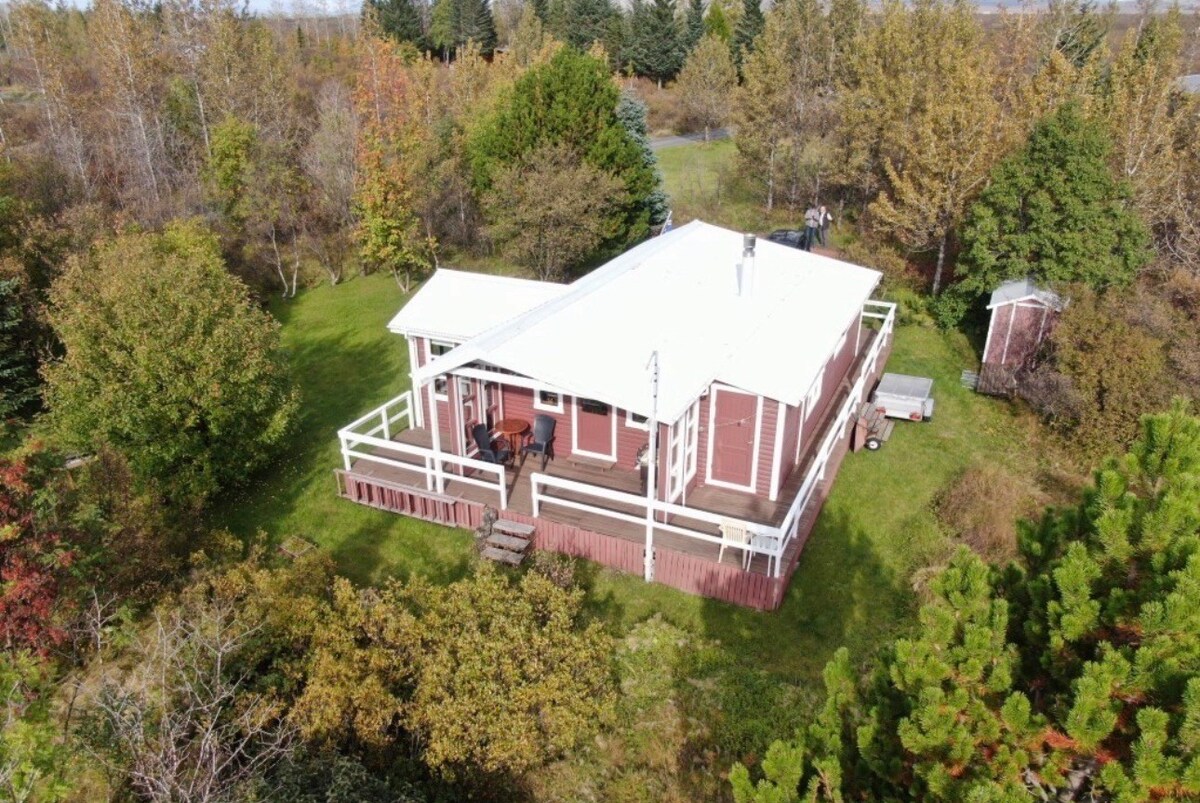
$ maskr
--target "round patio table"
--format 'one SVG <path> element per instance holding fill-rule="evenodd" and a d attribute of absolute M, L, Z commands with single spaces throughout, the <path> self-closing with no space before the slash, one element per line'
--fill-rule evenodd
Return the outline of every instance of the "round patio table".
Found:
<path fill-rule="evenodd" d="M 511 454 L 514 458 L 520 449 L 516 439 L 530 428 L 529 422 L 516 418 L 505 418 L 495 424 L 495 429 L 499 434 L 507 439 L 510 445 Z"/>

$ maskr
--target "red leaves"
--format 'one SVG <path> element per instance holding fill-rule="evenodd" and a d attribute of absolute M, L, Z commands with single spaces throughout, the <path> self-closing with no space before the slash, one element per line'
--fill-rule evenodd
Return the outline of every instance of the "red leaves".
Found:
<path fill-rule="evenodd" d="M 57 623 L 61 607 L 61 584 L 75 556 L 56 531 L 41 529 L 35 500 L 37 489 L 31 471 L 30 456 L 14 461 L 0 461 L 0 644 L 6 649 L 27 649 L 43 656 L 66 638 L 66 633 Z"/>

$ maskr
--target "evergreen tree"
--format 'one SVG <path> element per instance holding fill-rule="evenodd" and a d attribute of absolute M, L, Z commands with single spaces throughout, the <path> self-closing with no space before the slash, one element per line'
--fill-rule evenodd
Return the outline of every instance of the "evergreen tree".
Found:
<path fill-rule="evenodd" d="M 703 0 L 689 0 L 685 13 L 685 19 L 682 40 L 685 56 L 693 51 L 703 38 L 705 31 L 705 16 Z"/>
<path fill-rule="evenodd" d="M 529 0 L 528 4 L 533 10 L 540 22 L 544 25 L 549 22 L 550 14 L 549 0 Z"/>
<path fill-rule="evenodd" d="M 738 21 L 732 37 L 734 61 L 740 67 L 753 48 L 755 43 L 765 28 L 765 18 L 760 5 L 761 0 L 743 0 L 743 13 Z"/>
<path fill-rule="evenodd" d="M 652 220 L 652 200 L 660 182 L 648 156 L 617 115 L 619 92 L 606 65 L 595 57 L 564 47 L 546 64 L 535 66 L 522 75 L 493 113 L 481 122 L 466 146 L 477 193 L 482 196 L 492 187 L 495 176 L 504 168 L 517 163 L 541 145 L 560 144 L 600 170 L 619 178 L 626 199 L 612 211 L 610 232 L 600 249 L 608 251 L 645 238 Z"/>
<path fill-rule="evenodd" d="M 374 13 L 380 32 L 399 42 L 409 42 L 420 48 L 424 47 L 425 37 L 420 13 L 413 0 L 367 0 L 363 8 L 364 14 L 370 12 Z"/>
<path fill-rule="evenodd" d="M 723 7 L 723 3 L 718 0 L 713 0 L 704 19 L 705 32 L 717 37 L 726 43 L 730 42 L 732 35 L 728 20 Z"/>
<path fill-rule="evenodd" d="M 448 57 L 469 41 L 477 42 L 483 55 L 489 56 L 494 52 L 497 42 L 497 35 L 494 20 L 488 0 L 436 0 L 433 7 L 430 34 L 431 43 Z"/>
<path fill-rule="evenodd" d="M 625 60 L 635 73 L 656 81 L 660 87 L 664 81 L 674 77 L 681 68 L 685 54 L 683 35 L 675 16 L 675 0 L 653 0 L 648 4 L 642 0 L 634 0 L 630 17 L 631 28 L 625 52 Z"/>
<path fill-rule="evenodd" d="M 969 212 L 961 234 L 962 250 L 955 272 L 961 281 L 955 286 L 951 305 L 946 305 L 947 317 L 955 317 L 1004 280 L 1027 276 L 1043 283 L 1081 282 L 1096 288 L 1129 283 L 1148 258 L 1148 231 L 1128 206 L 1129 188 L 1112 177 L 1108 161 L 1112 147 L 1103 129 L 1085 118 L 1076 104 L 1070 102 L 1035 127 L 1024 149 L 998 164 L 987 187 Z"/>
<path fill-rule="evenodd" d="M 921 608 L 918 634 L 897 640 L 874 675 L 859 681 L 842 650 L 826 669 L 827 700 L 819 715 L 792 740 L 772 745 L 762 765 L 764 778 L 755 783 L 744 766 L 730 772 L 735 800 L 762 802 L 807 800 L 1092 801 L 1194 800 L 1200 793 L 1200 421 L 1181 400 L 1167 413 L 1143 418 L 1141 438 L 1124 457 L 1106 462 L 1077 508 L 1049 512 L 1039 524 L 1027 526 L 1021 540 L 1021 562 L 997 574 L 964 550 L 931 584 L 933 600 Z"/>
<path fill-rule="evenodd" d="M 653 187 L 645 194 L 644 207 L 648 216 L 648 222 L 653 226 L 662 224 L 670 213 L 669 200 L 662 186 L 662 177 L 657 158 L 650 146 L 647 119 L 647 107 L 637 96 L 629 92 L 622 92 L 616 108 L 616 116 L 632 140 L 640 150 L 643 168 L 654 176 Z"/>
<path fill-rule="evenodd" d="M 21 335 L 24 327 L 24 312 L 17 279 L 0 279 L 0 423 L 32 402 L 37 396 L 36 371 Z"/>
<path fill-rule="evenodd" d="M 565 35 L 565 42 L 581 50 L 587 50 L 596 42 L 605 42 L 609 40 L 614 19 L 619 18 L 619 14 L 613 6 L 610 0 L 566 0 L 565 31 L 556 31 L 556 35 Z"/>

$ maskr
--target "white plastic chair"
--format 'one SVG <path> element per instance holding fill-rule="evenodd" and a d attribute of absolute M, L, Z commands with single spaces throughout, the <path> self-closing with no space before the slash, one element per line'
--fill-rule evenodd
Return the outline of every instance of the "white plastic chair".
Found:
<path fill-rule="evenodd" d="M 719 527 L 722 539 L 722 543 L 719 551 L 718 562 L 722 562 L 724 551 L 728 546 L 742 551 L 744 569 L 748 568 L 749 561 L 751 556 L 747 548 L 751 538 L 752 534 L 743 523 L 727 519 L 722 521 Z"/>

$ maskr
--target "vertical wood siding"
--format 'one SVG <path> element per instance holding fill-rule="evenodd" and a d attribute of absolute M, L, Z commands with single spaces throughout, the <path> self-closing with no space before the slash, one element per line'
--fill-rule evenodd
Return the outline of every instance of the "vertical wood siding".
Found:
<path fill-rule="evenodd" d="M 806 448 L 814 442 L 813 437 L 817 428 L 823 421 L 830 405 L 845 390 L 842 386 L 857 356 L 855 349 L 857 329 L 859 325 L 859 314 L 855 313 L 854 318 L 844 331 L 846 337 L 842 349 L 830 356 L 823 369 L 820 398 L 812 410 L 805 410 L 805 418 L 802 428 L 802 438 Z"/>
<path fill-rule="evenodd" d="M 994 309 L 990 326 L 990 344 L 987 349 L 987 364 L 1015 368 L 1023 366 L 1033 358 L 1044 339 L 1051 333 L 1057 321 L 1058 314 L 1044 305 L 1033 301 L 1007 303 Z"/>

